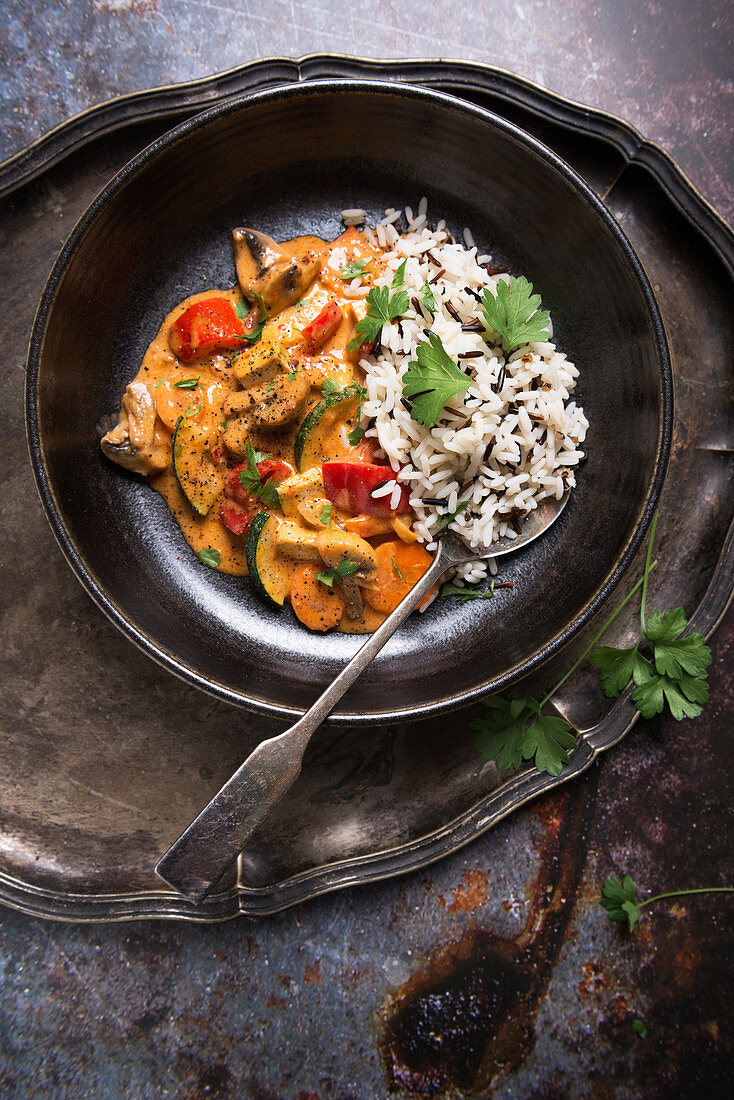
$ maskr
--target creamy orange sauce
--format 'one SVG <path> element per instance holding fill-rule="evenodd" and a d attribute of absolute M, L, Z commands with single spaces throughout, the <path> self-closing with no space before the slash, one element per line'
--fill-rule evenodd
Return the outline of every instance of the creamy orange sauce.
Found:
<path fill-rule="evenodd" d="M 226 400 L 243 392 L 234 369 L 238 352 L 220 352 L 183 363 L 170 348 L 171 327 L 193 304 L 224 297 L 235 306 L 243 301 L 239 285 L 227 290 L 213 289 L 193 294 L 172 309 L 148 348 L 134 382 L 144 383 L 157 406 L 156 439 L 161 441 L 166 467 L 150 476 L 150 485 L 162 495 L 194 554 L 211 547 L 220 554 L 219 571 L 236 576 L 246 576 L 245 537 L 234 534 L 219 519 L 224 488 L 205 515 L 198 514 L 183 491 L 173 468 L 172 435 L 180 416 L 203 428 L 214 441 L 212 452 L 225 484 L 229 468 L 245 459 L 225 447 L 225 433 L 234 415 Z M 278 427 L 260 426 L 247 420 L 246 435 L 256 450 L 295 466 L 294 448 L 299 429 L 310 410 L 322 400 L 321 386 L 330 378 L 340 390 L 355 381 L 362 382 L 357 353 L 346 350 L 356 324 L 365 314 L 365 300 L 344 295 L 345 282 L 338 275 L 346 264 L 356 259 L 368 258 L 370 266 L 365 276 L 377 277 L 383 270 L 382 257 L 357 233 L 328 244 L 317 237 L 300 237 L 277 247 L 296 257 L 309 250 L 323 262 L 320 270 L 298 301 L 269 316 L 261 340 L 275 340 L 286 353 L 293 368 L 309 383 L 310 391 L 300 414 L 291 422 Z M 357 401 L 327 411 L 318 425 L 318 461 L 356 461 L 357 448 L 351 447 L 343 436 L 357 425 Z M 344 314 L 337 330 L 318 351 L 310 352 L 301 333 L 334 300 Z M 337 629 L 347 633 L 373 632 L 386 617 L 365 604 L 361 617 L 351 618 L 344 614 Z M 334 506 L 333 517 L 341 526 L 349 517 Z"/>

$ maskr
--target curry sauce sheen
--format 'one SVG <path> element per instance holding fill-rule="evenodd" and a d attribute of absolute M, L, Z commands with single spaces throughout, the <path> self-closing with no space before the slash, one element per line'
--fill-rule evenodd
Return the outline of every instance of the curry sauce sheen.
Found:
<path fill-rule="evenodd" d="M 392 540 L 408 548 L 419 574 L 431 561 L 412 533 L 408 506 L 392 512 L 384 497 L 372 499 L 371 490 L 396 478 L 390 467 L 376 460 L 374 445 L 348 439 L 358 426 L 361 408 L 359 353 L 347 347 L 367 309 L 364 297 L 350 297 L 345 265 L 362 260 L 362 284 L 367 286 L 384 271 L 380 253 L 353 227 L 331 243 L 306 235 L 280 245 L 252 229 L 233 230 L 238 285 L 228 290 L 207 290 L 188 297 L 168 313 L 123 398 L 119 424 L 101 440 L 107 457 L 146 477 L 163 498 L 194 554 L 214 550 L 218 571 L 243 577 L 254 562 L 256 588 L 277 606 L 288 598 L 304 624 L 323 631 L 326 622 L 347 633 L 371 633 L 384 619 L 393 595 L 397 604 L 411 585 L 400 584 L 401 571 L 377 567 L 376 547 Z M 253 525 L 255 514 L 270 513 Z M 320 615 L 319 600 L 330 610 Z"/>

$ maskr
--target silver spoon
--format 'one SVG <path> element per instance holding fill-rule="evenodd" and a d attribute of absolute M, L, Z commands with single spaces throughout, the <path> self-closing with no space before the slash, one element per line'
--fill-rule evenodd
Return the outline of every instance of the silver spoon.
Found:
<path fill-rule="evenodd" d="M 363 644 L 342 671 L 305 714 L 287 731 L 260 744 L 161 858 L 155 869 L 161 878 L 193 902 L 200 902 L 235 860 L 299 775 L 306 746 L 314 732 L 328 716 L 341 698 L 425 595 L 447 571 L 460 565 L 506 554 L 528 544 L 548 529 L 561 513 L 568 499 L 567 491 L 559 500 L 546 500 L 525 519 L 522 533 L 514 538 L 506 537 L 494 543 L 484 555 L 473 552 L 456 536 L 449 534 L 442 538 L 431 565 L 398 606 Z"/>

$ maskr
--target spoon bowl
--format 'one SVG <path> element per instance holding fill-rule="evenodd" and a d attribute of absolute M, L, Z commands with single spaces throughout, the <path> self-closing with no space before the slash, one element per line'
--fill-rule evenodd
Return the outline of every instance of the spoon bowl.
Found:
<path fill-rule="evenodd" d="M 442 537 L 431 565 L 400 603 L 367 639 L 337 677 L 297 722 L 283 733 L 260 744 L 161 858 L 155 869 L 159 877 L 194 902 L 200 903 L 233 862 L 293 784 L 301 771 L 303 756 L 311 737 L 351 686 L 408 616 L 445 573 L 461 565 L 502 556 L 530 543 L 548 530 L 566 506 L 569 496 L 568 490 L 558 499 L 546 499 L 527 517 L 519 535 L 502 537 L 483 553 L 471 549 L 457 536 L 449 532 Z"/>

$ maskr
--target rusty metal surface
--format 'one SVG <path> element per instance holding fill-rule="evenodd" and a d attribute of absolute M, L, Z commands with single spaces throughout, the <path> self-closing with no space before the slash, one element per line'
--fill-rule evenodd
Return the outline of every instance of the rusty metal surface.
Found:
<path fill-rule="evenodd" d="M 3 909 L 0 960 L 5 995 L 0 1008 L 0 1084 L 10 1096 L 228 1096 L 292 1100 L 437 1095 L 656 1097 L 725 1096 L 731 1053 L 731 909 L 719 898 L 691 899 L 646 911 L 643 928 L 631 939 L 609 924 L 595 901 L 606 874 L 628 871 L 650 890 L 731 882 L 729 823 L 732 615 L 715 635 L 711 704 L 696 723 L 663 720 L 639 724 L 625 742 L 570 786 L 506 820 L 463 852 L 410 877 L 316 900 L 257 924 L 91 926 L 50 925 Z M 64 861 L 64 801 L 71 799 L 92 819 L 105 790 L 105 760 L 124 735 L 126 758 L 120 761 L 137 801 L 117 797 L 119 814 L 141 815 L 156 803 L 146 764 L 171 712 L 187 714 L 188 729 L 179 743 L 183 770 L 217 747 L 216 768 L 228 769 L 247 740 L 262 735 L 249 719 L 173 683 L 121 640 L 78 590 L 41 520 L 25 468 L 5 469 L 4 530 L 24 533 L 6 545 L 6 590 L 15 595 L 4 618 L 7 706 L 18 742 L 28 748 L 15 781 L 28 794 L 53 755 L 75 741 L 70 722 L 86 712 L 96 720 L 99 748 L 59 794 L 56 857 Z M 86 179 L 75 191 L 64 171 L 40 185 L 13 241 L 6 240 L 7 337 L 19 347 L 52 253 L 87 200 L 141 138 L 140 132 L 85 154 Z M 347 738 L 339 742 L 343 781 L 337 788 L 321 783 L 331 842 L 350 822 L 342 810 L 368 790 L 383 789 L 407 733 L 398 730 L 384 742 L 380 730 L 366 754 Z M 722 518 L 714 508 L 696 557 L 677 562 L 698 598 L 715 557 Z M 711 478 L 726 461 L 726 403 L 714 394 L 705 456 Z M 714 94 L 691 120 L 675 107 L 670 146 L 696 155 L 699 119 L 717 111 Z M 689 324 L 706 305 L 676 296 L 672 323 L 691 363 L 697 361 Z M 79 881 L 85 886 L 111 864 L 135 875 L 112 838 L 92 853 Z M 673 40 L 686 58 L 696 29 L 701 50 L 712 40 L 691 6 L 683 5 Z M 699 270 L 703 255 L 694 250 L 656 277 L 662 298 Z M 608 58 L 592 51 L 592 69 L 607 95 L 599 104 L 614 109 L 637 79 L 628 67 L 621 93 L 612 91 Z M 115 17 L 139 28 L 158 5 L 97 5 L 102 29 Z M 728 171 L 724 143 L 700 158 L 698 169 L 716 192 Z M 441 769 L 450 792 L 454 726 L 431 730 L 426 752 L 443 750 Z M 588 48 L 577 9 L 575 32 L 563 47 L 579 62 Z M 690 403 L 707 378 L 707 361 L 683 380 Z M 676 452 L 689 479 L 699 476 L 683 435 Z M 653 200 L 634 225 L 643 238 L 662 204 Z M 6 409 L 6 440 L 20 438 L 19 407 Z M 710 80 L 719 59 L 717 40 L 698 67 Z M 649 1034 L 641 1042 L 630 1031 L 633 1017 L 645 1018 Z M 664 79 L 665 67 L 649 53 L 642 68 Z M 267 846 L 247 874 L 269 873 Z M 595 700 L 569 698 L 579 720 Z M 155 82 L 159 69 L 138 70 L 138 86 Z M 639 61 L 639 48 L 620 50 L 620 65 Z M 663 235 L 675 242 L 683 228 L 671 218 Z M 32 586 L 18 553 L 34 558 Z M 215 786 L 212 765 L 200 764 L 201 779 Z M 620 189 L 617 216 L 633 217 Z M 298 867 L 299 837 L 293 836 L 292 867 Z M 659 595 L 675 587 L 672 570 Z M 529 60 L 526 75 L 544 76 Z M 468 30 L 455 33 L 456 53 Z M 686 86 L 702 88 L 694 72 Z M 510 51 L 513 31 L 499 45 Z"/>

